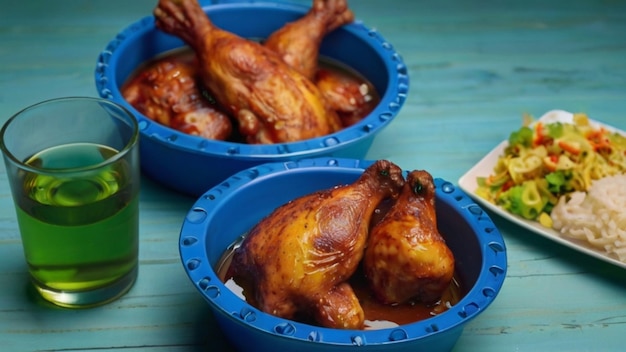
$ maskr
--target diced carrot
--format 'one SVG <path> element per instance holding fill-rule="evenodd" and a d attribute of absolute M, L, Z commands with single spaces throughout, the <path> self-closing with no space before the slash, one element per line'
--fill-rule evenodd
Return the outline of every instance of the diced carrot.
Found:
<path fill-rule="evenodd" d="M 514 183 L 511 179 L 503 184 L 501 188 L 501 192 L 503 192 L 507 191 L 507 190 L 515 185 L 515 181 Z"/>
<path fill-rule="evenodd" d="M 594 151 L 599 152 L 601 151 L 610 152 L 612 148 L 610 141 L 606 135 L 609 132 L 603 128 L 598 129 L 593 131 L 587 134 L 586 138 L 588 139 L 594 150 Z"/>
<path fill-rule="evenodd" d="M 535 133 L 533 143 L 534 146 L 537 146 L 543 144 L 544 138 L 543 129 L 543 125 L 540 121 L 535 124 Z"/>
<path fill-rule="evenodd" d="M 558 146 L 562 149 L 572 154 L 576 155 L 580 154 L 581 150 L 579 145 L 576 144 L 578 143 L 573 143 L 566 141 L 562 140 L 558 142 Z"/>
<path fill-rule="evenodd" d="M 546 168 L 551 172 L 556 171 L 558 162 L 558 156 L 556 155 L 550 155 L 546 157 L 545 157 L 543 161 Z"/>

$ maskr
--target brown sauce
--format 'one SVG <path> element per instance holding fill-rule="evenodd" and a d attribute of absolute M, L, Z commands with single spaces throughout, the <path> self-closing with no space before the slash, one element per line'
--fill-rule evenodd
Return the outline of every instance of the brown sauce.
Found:
<path fill-rule="evenodd" d="M 397 305 L 389 305 L 380 303 L 372 294 L 367 284 L 364 274 L 359 270 L 350 278 L 350 283 L 361 304 L 365 314 L 366 330 L 387 328 L 423 320 L 446 311 L 460 300 L 462 295 L 459 281 L 455 275 L 450 285 L 444 292 L 440 300 L 432 305 L 426 305 L 420 302 L 413 302 Z M 234 252 L 240 241 L 230 246 L 224 253 L 217 266 L 217 274 L 229 289 L 242 299 L 255 306 L 253 298 L 245 294 L 253 290 L 249 283 L 230 277 L 226 277 Z M 293 319 L 295 320 L 314 325 L 315 323 L 304 317 L 300 317 Z"/>
<path fill-rule="evenodd" d="M 357 108 L 345 104 L 338 106 L 329 101 L 329 105 L 338 113 L 344 128 L 349 126 L 359 121 L 370 113 L 380 101 L 380 96 L 373 85 L 362 75 L 350 67 L 336 60 L 325 57 L 319 57 L 319 70 L 317 79 L 323 80 L 319 77 L 334 77 L 333 82 L 351 82 L 346 85 L 340 83 L 331 85 L 335 97 L 345 94 L 346 100 L 354 103 L 354 90 L 360 91 L 361 96 L 358 97 Z M 161 63 L 168 61 L 174 64 L 196 65 L 196 55 L 188 46 L 183 48 L 171 50 L 158 55 L 139 66 L 126 80 L 120 90 L 124 93 L 131 85 L 136 84 L 142 76 Z M 180 129 L 175 125 L 169 123 L 161 116 L 151 116 L 149 110 L 142 107 L 146 100 L 155 99 L 166 99 L 166 97 L 145 96 L 131 104 L 149 118 L 174 129 Z M 235 119 L 226 112 L 209 92 L 202 87 L 199 75 L 196 79 L 200 96 L 214 108 L 230 118 L 235 125 Z M 245 140 L 238 132 L 238 128 L 233 128 L 229 136 L 223 140 L 245 144 Z M 317 80 L 320 90 L 324 90 L 329 85 L 321 86 Z M 190 133 L 190 132 L 180 128 L 181 132 Z M 165 90 L 165 94 L 172 93 Z"/>

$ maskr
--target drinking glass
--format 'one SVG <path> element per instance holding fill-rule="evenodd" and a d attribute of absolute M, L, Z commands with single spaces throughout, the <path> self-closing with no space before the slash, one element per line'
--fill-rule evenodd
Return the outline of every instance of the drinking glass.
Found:
<path fill-rule="evenodd" d="M 138 126 L 135 118 L 128 110 L 108 100 L 86 97 L 68 97 L 45 101 L 26 108 L 9 118 L 0 131 L 0 148 L 3 154 L 30 278 L 36 289 L 46 300 L 63 307 L 91 307 L 109 302 L 125 294 L 136 280 L 138 260 L 138 197 L 140 186 L 138 146 Z"/>

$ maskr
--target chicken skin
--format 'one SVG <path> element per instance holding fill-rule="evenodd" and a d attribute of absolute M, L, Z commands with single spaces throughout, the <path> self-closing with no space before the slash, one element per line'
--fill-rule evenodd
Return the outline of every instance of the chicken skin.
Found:
<path fill-rule="evenodd" d="M 347 281 L 359 266 L 367 240 L 370 220 L 375 209 L 383 199 L 397 196 L 404 182 L 401 169 L 390 161 L 380 160 L 373 164 L 353 183 L 309 194 L 282 205 L 252 228 L 240 246 L 234 252 L 229 275 L 242 278 L 251 283 L 255 304 L 262 311 L 288 319 L 305 316 L 315 320 L 319 325 L 332 328 L 362 329 L 364 325 L 364 312 L 351 286 Z"/>
<path fill-rule="evenodd" d="M 353 76 L 336 70 L 332 70 L 325 68 L 321 68 L 317 71 L 315 81 L 317 86 L 322 92 L 329 106 L 338 113 L 344 127 L 350 126 L 358 122 L 375 108 L 379 101 L 379 99 L 374 87 L 364 81 L 360 80 Z"/>
<path fill-rule="evenodd" d="M 319 50 L 323 37 L 337 28 L 354 20 L 354 14 L 348 7 L 346 0 L 313 0 L 312 8 L 305 15 L 296 21 L 288 23 L 270 35 L 265 42 L 264 46 L 279 54 L 283 61 L 311 80 L 314 80 L 318 65 Z"/>
<path fill-rule="evenodd" d="M 336 131 L 341 128 L 341 123 L 335 111 L 329 108 L 322 94 L 313 82 L 282 61 L 278 54 L 256 42 L 248 40 L 214 26 L 196 0 L 160 0 L 154 11 L 157 27 L 166 32 L 177 36 L 187 43 L 195 52 L 198 58 L 200 75 L 204 85 L 227 112 L 236 119 L 240 133 L 245 136 L 248 143 L 272 143 L 296 141 L 325 135 Z"/>
<path fill-rule="evenodd" d="M 271 34 L 263 44 L 280 55 L 283 61 L 316 83 L 329 106 L 339 115 L 343 127 L 347 127 L 356 123 L 373 110 L 378 102 L 378 98 L 374 88 L 353 76 L 342 73 L 338 71 L 319 67 L 319 50 L 322 40 L 327 34 L 344 25 L 354 21 L 354 14 L 348 7 L 347 0 L 314 0 L 311 8 L 304 17 L 287 24 Z"/>
<path fill-rule="evenodd" d="M 224 140 L 230 136 L 232 131 L 232 124 L 229 117 L 217 109 L 204 98 L 196 80 L 197 74 L 197 66 L 194 59 L 190 57 L 185 60 L 163 59 L 150 64 L 122 88 L 122 95 L 138 111 L 153 120 L 188 134 L 198 135 L 209 139 Z"/>
<path fill-rule="evenodd" d="M 374 295 L 382 302 L 388 304 L 404 303 L 415 300 L 428 304 L 437 302 L 451 282 L 454 272 L 454 257 L 438 230 L 435 209 L 435 188 L 431 174 L 419 170 L 409 173 L 405 184 L 397 200 L 382 219 L 371 230 L 363 262 L 364 271 Z"/>

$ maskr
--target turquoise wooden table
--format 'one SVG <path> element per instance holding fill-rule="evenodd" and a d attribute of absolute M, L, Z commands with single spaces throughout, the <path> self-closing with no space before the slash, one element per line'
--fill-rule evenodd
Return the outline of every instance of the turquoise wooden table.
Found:
<path fill-rule="evenodd" d="M 352 0 L 350 4 L 359 19 L 377 30 L 401 53 L 408 67 L 411 80 L 410 94 L 398 118 L 376 138 L 368 159 L 388 158 L 404 168 L 424 168 L 434 175 L 454 182 L 520 124 L 523 112 L 539 116 L 552 108 L 586 112 L 593 118 L 626 130 L 626 2 L 617 0 L 523 1 L 459 1 Z M 5 351 L 168 351 L 229 350 L 202 298 L 188 280 L 179 259 L 177 243 L 182 219 L 195 200 L 164 188 L 144 178 L 141 195 L 140 265 L 138 282 L 126 296 L 110 304 L 89 310 L 69 310 L 52 307 L 40 301 L 28 291 L 27 273 L 4 165 L 0 167 L 0 350 Z M 453 351 L 624 351 L 626 328 L 626 271 L 554 243 L 493 215 L 508 248 L 508 274 L 502 291 L 487 311 L 469 323 Z M 18 1 L 1 0 L 0 5 L 0 123 L 22 108 L 48 98 L 77 95 L 96 96 L 93 74 L 97 57 L 109 40 L 130 23 L 151 13 L 156 0 Z"/>

